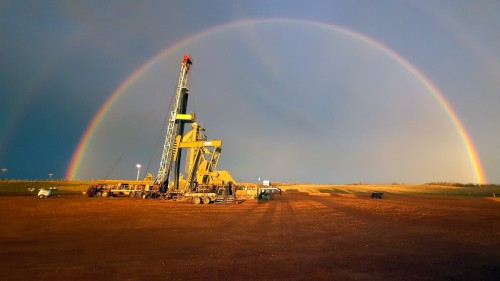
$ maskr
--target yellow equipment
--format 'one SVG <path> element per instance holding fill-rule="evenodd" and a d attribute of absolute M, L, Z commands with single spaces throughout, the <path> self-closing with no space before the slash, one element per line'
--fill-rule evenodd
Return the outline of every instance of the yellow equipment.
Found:
<path fill-rule="evenodd" d="M 236 189 L 236 182 L 229 171 L 216 169 L 220 157 L 222 140 L 207 140 L 204 127 L 196 122 L 196 115 L 192 113 L 186 113 L 189 93 L 187 86 L 188 73 L 193 60 L 186 54 L 183 59 L 176 94 L 172 103 L 160 168 L 156 177 L 153 190 L 156 190 L 167 198 L 182 197 L 192 199 L 194 203 L 208 203 L 222 201 L 226 203 L 235 201 Z M 185 175 L 181 173 L 180 169 L 183 151 L 187 151 L 185 163 Z M 184 128 L 186 123 L 191 123 L 192 129 L 184 135 Z"/>

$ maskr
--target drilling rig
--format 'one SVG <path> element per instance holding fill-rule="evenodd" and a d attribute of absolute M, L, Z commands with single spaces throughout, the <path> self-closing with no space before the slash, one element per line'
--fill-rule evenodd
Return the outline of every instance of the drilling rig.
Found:
<path fill-rule="evenodd" d="M 187 85 L 189 72 L 192 62 L 190 55 L 186 54 L 183 58 L 176 93 L 172 102 L 159 170 L 152 188 L 161 196 L 167 198 L 188 199 L 197 204 L 222 203 L 235 203 L 237 184 L 229 171 L 216 169 L 220 157 L 222 140 L 209 140 L 205 134 L 205 129 L 203 125 L 197 123 L 195 113 L 187 113 L 187 107 L 189 92 Z M 185 162 L 185 175 L 181 171 L 181 163 L 184 150 L 188 150 Z M 191 124 L 191 130 L 184 134 L 186 124 Z"/>

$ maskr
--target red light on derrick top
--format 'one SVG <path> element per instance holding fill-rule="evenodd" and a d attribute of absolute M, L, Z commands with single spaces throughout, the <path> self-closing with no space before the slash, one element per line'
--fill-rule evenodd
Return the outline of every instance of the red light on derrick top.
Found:
<path fill-rule="evenodd" d="M 192 63 L 192 59 L 189 54 L 185 54 L 183 58 L 183 60 L 182 64 L 186 66 L 191 65 Z"/>

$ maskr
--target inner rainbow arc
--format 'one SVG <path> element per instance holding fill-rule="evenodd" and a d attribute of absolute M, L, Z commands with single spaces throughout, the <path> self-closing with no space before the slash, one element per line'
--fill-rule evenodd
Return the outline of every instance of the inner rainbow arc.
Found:
<path fill-rule="evenodd" d="M 432 82 L 432 81 L 407 60 L 393 50 L 372 38 L 356 31 L 332 24 L 300 19 L 278 18 L 269 18 L 265 19 L 246 19 L 232 22 L 212 27 L 198 33 L 193 34 L 178 41 L 172 45 L 166 48 L 135 70 L 112 94 L 104 103 L 92 119 L 79 142 L 73 154 L 66 172 L 66 179 L 70 180 L 74 178 L 78 171 L 83 156 L 93 135 L 107 113 L 114 103 L 121 95 L 125 90 L 144 74 L 147 69 L 167 55 L 175 49 L 180 46 L 218 31 L 222 31 L 236 26 L 251 25 L 266 23 L 287 23 L 304 24 L 327 28 L 337 31 L 359 40 L 382 51 L 405 68 L 418 79 L 437 101 L 439 105 L 443 108 L 459 135 L 465 147 L 477 181 L 480 184 L 485 184 L 487 181 L 479 156 L 472 140 L 454 109 L 441 92 Z"/>

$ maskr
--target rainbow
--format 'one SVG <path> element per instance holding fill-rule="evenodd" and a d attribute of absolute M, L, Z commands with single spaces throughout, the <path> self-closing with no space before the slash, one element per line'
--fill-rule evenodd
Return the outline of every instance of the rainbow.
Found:
<path fill-rule="evenodd" d="M 421 72 L 407 60 L 391 49 L 379 42 L 361 33 L 337 25 L 307 20 L 282 18 L 270 18 L 266 19 L 248 19 L 240 20 L 212 27 L 203 31 L 191 35 L 178 41 L 172 45 L 166 48 L 135 70 L 112 94 L 104 103 L 100 108 L 91 121 L 80 140 L 73 154 L 66 172 L 66 179 L 72 179 L 77 174 L 81 160 L 93 135 L 101 122 L 113 104 L 122 94 L 129 87 L 146 72 L 146 70 L 159 61 L 163 57 L 168 55 L 175 49 L 181 46 L 210 35 L 215 32 L 220 32 L 234 27 L 267 23 L 277 23 L 302 24 L 332 29 L 364 42 L 365 43 L 382 51 L 414 75 L 431 94 L 438 103 L 444 110 L 458 133 L 468 154 L 469 160 L 472 166 L 478 183 L 483 184 L 487 182 L 480 160 L 479 156 L 465 127 L 452 107 L 437 87 Z"/>

